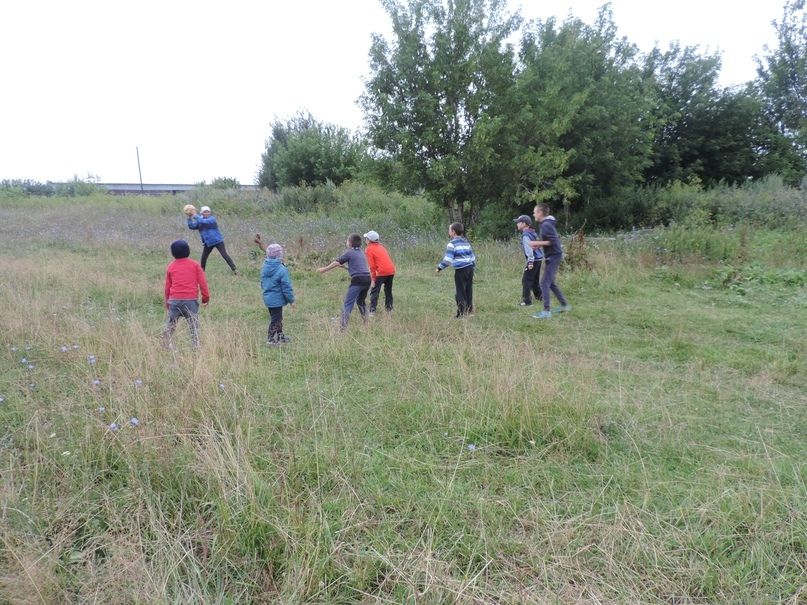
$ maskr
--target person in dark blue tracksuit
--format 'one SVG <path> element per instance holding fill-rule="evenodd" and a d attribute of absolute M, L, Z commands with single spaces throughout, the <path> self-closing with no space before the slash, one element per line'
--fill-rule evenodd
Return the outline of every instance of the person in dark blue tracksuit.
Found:
<path fill-rule="evenodd" d="M 550 209 L 548 205 L 543 203 L 535 206 L 533 215 L 536 221 L 540 224 L 539 233 L 537 241 L 530 242 L 529 245 L 534 248 L 541 248 L 544 256 L 544 269 L 540 281 L 544 310 L 532 317 L 545 320 L 551 317 L 550 304 L 550 291 L 554 293 L 561 306 L 555 310 L 561 313 L 571 311 L 571 307 L 560 289 L 555 282 L 557 272 L 563 257 L 562 245 L 556 227 L 556 219 L 550 215 Z"/>
<path fill-rule="evenodd" d="M 198 230 L 203 246 L 203 250 L 200 262 L 202 269 L 205 270 L 208 257 L 213 249 L 217 249 L 225 261 L 233 272 L 238 273 L 235 264 L 227 252 L 222 234 L 218 227 L 216 219 L 212 214 L 211 209 L 207 206 L 202 206 L 201 211 L 201 215 L 195 214 L 187 219 L 187 224 L 190 229 Z"/>

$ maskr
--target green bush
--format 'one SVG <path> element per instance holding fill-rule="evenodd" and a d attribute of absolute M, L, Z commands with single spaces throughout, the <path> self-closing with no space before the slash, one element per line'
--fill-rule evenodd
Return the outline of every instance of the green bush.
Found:
<path fill-rule="evenodd" d="M 66 197 L 89 196 L 100 192 L 99 188 L 94 183 L 81 180 L 76 176 L 74 176 L 73 180 L 67 182 L 54 184 L 54 195 Z"/>
<path fill-rule="evenodd" d="M 5 179 L 0 182 L 0 196 L 8 198 L 26 196 L 52 196 L 54 193 L 54 186 L 50 183 L 43 183 L 32 180 L 10 179 Z"/>
<path fill-rule="evenodd" d="M 182 194 L 182 204 L 191 203 L 197 206 L 208 205 L 213 209 L 214 213 L 225 212 L 241 216 L 248 216 L 268 211 L 277 200 L 277 195 L 265 189 L 245 191 L 238 189 L 229 189 L 215 188 L 211 186 L 199 186 L 194 189 Z"/>
<path fill-rule="evenodd" d="M 277 196 L 276 206 L 280 209 L 289 210 L 300 213 L 313 212 L 320 209 L 332 207 L 338 202 L 338 198 L 336 194 L 336 186 L 329 181 L 324 184 L 311 186 L 306 185 L 291 187 L 285 187 L 280 189 Z"/>
<path fill-rule="evenodd" d="M 575 228 L 584 224 L 590 229 L 612 231 L 637 227 L 667 226 L 690 221 L 690 216 L 695 212 L 699 222 L 717 225 L 734 225 L 746 223 L 775 228 L 790 227 L 804 225 L 807 214 L 807 197 L 804 190 L 788 186 L 780 176 L 770 176 L 758 181 L 749 182 L 741 186 L 723 184 L 705 190 L 700 184 L 675 182 L 665 187 L 645 187 L 623 191 L 607 200 L 597 200 L 572 216 L 572 224 Z"/>
<path fill-rule="evenodd" d="M 435 205 L 424 196 L 410 196 L 394 192 L 388 192 L 374 185 L 358 182 L 347 182 L 334 191 L 338 203 L 332 210 L 335 214 L 345 217 L 361 217 L 382 224 L 392 224 L 409 229 L 430 228 L 438 224 L 444 215 Z"/>
<path fill-rule="evenodd" d="M 600 201 L 587 205 L 583 211 L 574 214 L 572 218 L 572 224 L 575 229 L 584 225 L 588 228 L 613 231 L 629 228 L 646 226 L 657 222 L 652 217 L 653 212 L 659 201 L 659 189 L 655 187 L 645 187 L 641 188 L 626 189 L 606 201 Z"/>

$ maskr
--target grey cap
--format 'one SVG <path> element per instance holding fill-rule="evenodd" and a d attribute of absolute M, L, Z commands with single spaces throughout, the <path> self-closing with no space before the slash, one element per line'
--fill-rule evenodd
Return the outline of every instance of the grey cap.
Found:
<path fill-rule="evenodd" d="M 527 215 L 521 215 L 512 221 L 516 223 L 523 222 L 528 225 L 532 225 L 532 218 Z"/>

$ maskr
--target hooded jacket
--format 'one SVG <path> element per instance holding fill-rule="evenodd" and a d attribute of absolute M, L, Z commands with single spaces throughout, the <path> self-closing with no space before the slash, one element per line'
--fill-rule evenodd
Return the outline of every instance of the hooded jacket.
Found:
<path fill-rule="evenodd" d="M 556 219 L 552 216 L 547 216 L 540 224 L 540 233 L 539 240 L 544 241 L 548 241 L 549 245 L 543 247 L 543 251 L 544 257 L 549 258 L 563 254 L 562 244 L 556 228 Z"/>
<path fill-rule="evenodd" d="M 267 258 L 264 262 L 261 274 L 261 285 L 263 293 L 263 298 L 265 305 L 269 308 L 276 308 L 295 302 L 290 276 L 287 268 L 280 259 L 274 258 Z"/>
<path fill-rule="evenodd" d="M 190 229 L 198 230 L 200 235 L 201 240 L 204 246 L 208 247 L 212 247 L 225 241 L 222 234 L 218 228 L 216 218 L 212 215 L 206 218 L 198 215 L 187 219 L 187 224 Z"/>

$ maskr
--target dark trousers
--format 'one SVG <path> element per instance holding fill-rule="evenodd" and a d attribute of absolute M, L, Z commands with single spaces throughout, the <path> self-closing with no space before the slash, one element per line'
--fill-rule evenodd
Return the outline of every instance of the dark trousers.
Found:
<path fill-rule="evenodd" d="M 268 342 L 279 342 L 282 334 L 283 336 L 283 307 L 268 307 L 268 310 L 270 318 L 270 322 L 268 328 Z"/>
<path fill-rule="evenodd" d="M 355 304 L 358 309 L 363 319 L 366 319 L 367 312 L 365 300 L 370 287 L 371 281 L 369 275 L 366 276 L 355 276 L 351 279 L 351 283 L 345 297 L 343 310 L 341 320 L 341 328 L 345 329 L 348 324 L 350 315 Z"/>
<path fill-rule="evenodd" d="M 473 287 L 474 265 L 459 269 L 455 269 L 454 277 L 455 281 L 455 295 L 457 306 L 457 318 L 465 316 L 473 312 Z"/>
<path fill-rule="evenodd" d="M 534 263 L 532 270 L 525 266 L 522 278 L 522 301 L 526 304 L 531 304 L 533 295 L 537 301 L 542 299 L 542 293 L 540 287 L 540 280 L 541 266 L 540 261 Z"/>
<path fill-rule="evenodd" d="M 381 288 L 384 287 L 385 309 L 388 312 L 393 310 L 393 296 L 392 291 L 394 274 L 387 276 L 376 276 L 375 284 L 370 291 L 370 312 L 374 313 L 376 310 Z"/>
<path fill-rule="evenodd" d="M 183 317 L 187 320 L 190 330 L 192 345 L 195 350 L 200 345 L 199 331 L 199 304 L 197 300 L 192 300 L 178 299 L 178 300 L 168 300 L 168 318 L 163 331 L 163 342 L 165 347 L 172 347 L 172 337 L 175 331 L 179 318 Z"/>
<path fill-rule="evenodd" d="M 546 311 L 550 311 L 550 291 L 554 293 L 561 305 L 566 305 L 567 301 L 562 292 L 555 282 L 556 276 L 563 256 L 559 254 L 554 256 L 545 258 L 545 263 L 543 275 L 540 282 L 543 300 L 543 306 Z"/>
<path fill-rule="evenodd" d="M 224 242 L 221 242 L 213 246 L 204 246 L 200 262 L 202 269 L 205 270 L 207 260 L 213 249 L 217 249 L 225 261 L 233 272 L 236 272 L 236 267 L 232 259 L 227 252 Z"/>

